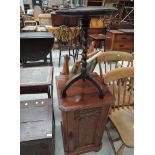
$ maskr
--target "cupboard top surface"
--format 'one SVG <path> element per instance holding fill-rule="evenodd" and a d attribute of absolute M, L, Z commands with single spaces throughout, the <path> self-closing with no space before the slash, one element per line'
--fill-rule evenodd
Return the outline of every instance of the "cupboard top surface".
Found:
<path fill-rule="evenodd" d="M 113 103 L 113 99 L 111 94 L 108 90 L 106 86 L 101 83 L 103 83 L 97 74 L 93 74 L 93 78 L 99 83 L 105 95 L 103 99 L 100 99 L 98 90 L 91 82 L 87 80 L 85 81 L 81 80 L 77 81 L 68 88 L 67 93 L 67 95 L 64 99 L 61 95 L 62 88 L 63 88 L 66 83 L 71 77 L 71 74 L 70 76 L 66 75 L 61 75 L 56 77 L 57 90 L 59 103 L 59 108 L 64 111 L 75 110 L 81 108 L 93 107 L 99 107 L 108 104 L 108 105 Z"/>

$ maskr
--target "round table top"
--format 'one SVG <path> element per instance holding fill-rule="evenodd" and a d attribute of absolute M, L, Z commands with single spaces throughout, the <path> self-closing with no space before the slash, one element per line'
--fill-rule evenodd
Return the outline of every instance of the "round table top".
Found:
<path fill-rule="evenodd" d="M 56 14 L 58 14 L 66 16 L 94 16 L 101 15 L 110 14 L 118 10 L 117 9 L 117 8 L 112 7 L 106 8 L 108 7 L 98 6 L 90 6 L 86 7 L 82 7 L 70 8 L 66 8 L 56 11 Z"/>

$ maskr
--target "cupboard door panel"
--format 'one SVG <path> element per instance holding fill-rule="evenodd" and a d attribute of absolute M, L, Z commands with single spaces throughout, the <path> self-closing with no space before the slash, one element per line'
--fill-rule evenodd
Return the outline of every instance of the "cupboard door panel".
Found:
<path fill-rule="evenodd" d="M 76 147 L 78 147 L 94 145 L 96 140 L 95 137 L 96 139 L 96 134 L 97 130 L 96 130 L 98 125 L 98 121 L 100 113 L 100 110 L 98 109 L 86 109 L 88 110 L 84 110 L 80 112 L 81 113 L 77 115 L 77 114 L 76 112 L 77 117 L 75 119 L 76 124 L 75 122 L 76 131 L 75 136 L 76 134 Z"/>

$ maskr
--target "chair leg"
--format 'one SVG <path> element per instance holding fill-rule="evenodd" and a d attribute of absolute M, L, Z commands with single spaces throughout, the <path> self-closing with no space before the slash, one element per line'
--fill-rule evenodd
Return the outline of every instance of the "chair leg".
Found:
<path fill-rule="evenodd" d="M 59 56 L 59 66 L 60 68 L 60 64 L 61 56 L 61 51 L 60 49 Z"/>
<path fill-rule="evenodd" d="M 78 55 L 79 51 L 80 50 L 76 49 L 76 53 L 75 58 L 78 59 Z"/>
<path fill-rule="evenodd" d="M 122 144 L 118 150 L 116 155 L 123 155 L 124 150 L 126 146 L 123 144 Z"/>
<path fill-rule="evenodd" d="M 107 127 L 105 127 L 106 129 L 106 133 L 107 131 L 108 138 L 113 150 L 115 155 L 116 155 L 116 150 L 113 143 L 113 140 Z"/>
<path fill-rule="evenodd" d="M 70 48 L 69 51 L 69 58 L 71 56 L 70 52 Z"/>
<path fill-rule="evenodd" d="M 73 50 L 73 58 L 75 64 L 75 59 L 74 48 Z"/>
<path fill-rule="evenodd" d="M 50 65 L 52 66 L 53 65 L 52 54 L 52 50 L 50 53 Z"/>

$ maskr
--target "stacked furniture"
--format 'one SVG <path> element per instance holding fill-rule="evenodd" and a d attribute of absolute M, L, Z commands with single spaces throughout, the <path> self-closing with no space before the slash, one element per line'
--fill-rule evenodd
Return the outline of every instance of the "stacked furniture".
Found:
<path fill-rule="evenodd" d="M 31 100 L 21 101 L 20 104 L 20 151 L 21 155 L 35 155 L 33 154 L 42 155 L 54 155 L 55 153 L 55 120 L 53 104 L 53 67 L 49 66 L 46 66 L 42 67 L 33 67 L 21 68 L 21 78 L 20 93 L 23 94 L 48 93 L 48 99 L 41 99 Z"/>

